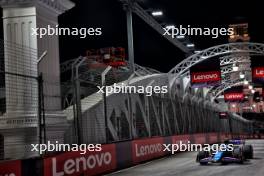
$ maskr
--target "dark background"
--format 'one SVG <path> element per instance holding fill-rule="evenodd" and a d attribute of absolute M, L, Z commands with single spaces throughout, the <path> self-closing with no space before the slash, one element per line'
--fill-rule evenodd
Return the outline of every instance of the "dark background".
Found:
<path fill-rule="evenodd" d="M 259 0 L 244 1 L 240 0 L 221 0 L 216 1 L 202 0 L 140 0 L 139 4 L 145 9 L 152 10 L 163 10 L 164 16 L 156 18 L 159 22 L 166 24 L 185 25 L 191 25 L 191 27 L 227 27 L 228 24 L 249 22 L 249 33 L 251 38 L 251 42 L 257 42 L 264 43 L 263 27 L 264 11 L 262 2 Z M 71 0 L 77 4 L 74 8 L 63 14 L 59 18 L 60 27 L 87 27 L 102 27 L 103 36 L 89 36 L 85 39 L 81 39 L 76 36 L 60 36 L 60 50 L 61 62 L 78 57 L 80 55 L 84 55 L 87 49 L 107 47 L 116 47 L 118 46 L 127 48 L 126 21 L 125 13 L 121 4 L 118 0 Z M 167 72 L 187 56 L 150 27 L 138 17 L 135 15 L 133 16 L 134 34 L 135 62 L 141 65 L 150 67 Z M 197 36 L 189 38 L 193 42 L 198 50 L 204 49 L 216 45 L 228 42 L 226 36 L 213 39 L 209 36 Z M 2 21 L 0 29 L 2 30 Z"/>
<path fill-rule="evenodd" d="M 264 38 L 262 33 L 263 29 L 263 22 L 264 12 L 262 2 L 259 0 L 244 1 L 238 0 L 228 0 L 214 1 L 204 0 L 200 1 L 194 0 L 141 0 L 140 5 L 145 9 L 153 10 L 158 9 L 163 10 L 164 16 L 156 18 L 159 22 L 167 24 L 190 25 L 194 27 L 228 27 L 228 24 L 247 22 L 249 23 L 249 32 L 252 42 L 263 42 Z M 121 3 L 117 0 L 74 0 L 77 6 L 66 13 L 61 15 L 59 19 L 61 26 L 98 27 L 103 27 L 103 35 L 100 37 L 92 37 L 84 39 L 75 39 L 68 37 L 60 37 L 61 51 L 61 56 L 62 60 L 75 58 L 89 48 L 96 48 L 112 46 L 118 46 L 127 47 L 126 28 L 126 23 L 125 12 L 123 11 Z M 135 56 L 135 62 L 141 65 L 155 68 L 166 73 L 175 65 L 186 57 L 185 54 L 175 47 L 145 23 L 138 17 L 134 14 L 134 34 Z M 212 40 L 211 36 L 190 37 L 191 43 L 193 41 L 198 49 L 203 49 L 220 44 L 227 43 L 227 37 L 220 37 Z"/>

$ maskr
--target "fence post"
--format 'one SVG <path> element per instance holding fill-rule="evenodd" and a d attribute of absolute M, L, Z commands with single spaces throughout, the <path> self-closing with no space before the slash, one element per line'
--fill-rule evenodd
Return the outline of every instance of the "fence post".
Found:
<path fill-rule="evenodd" d="M 105 78 L 107 74 L 111 69 L 113 67 L 109 66 L 102 72 L 101 77 L 101 85 L 104 86 L 103 101 L 104 108 L 104 112 L 105 128 L 105 138 L 106 138 L 105 142 L 108 143 L 108 123 L 107 112 L 107 108 L 106 95 L 107 97 L 106 92 L 106 83 Z"/>
<path fill-rule="evenodd" d="M 43 86 L 43 79 L 42 72 L 38 77 L 37 79 L 38 83 L 38 112 L 39 128 L 39 144 L 46 143 L 46 130 L 45 113 L 44 97 Z"/>
<path fill-rule="evenodd" d="M 133 115 L 132 104 L 131 95 L 128 91 L 127 95 L 128 109 L 129 123 L 130 139 L 131 140 L 135 139 L 134 138 L 133 127 Z M 125 83 L 129 86 L 130 85 L 130 81 L 134 78 L 136 74 L 134 73 L 132 73 L 127 80 L 127 83 Z"/>
<path fill-rule="evenodd" d="M 75 86 L 80 84 L 76 82 L 76 79 L 80 79 L 78 77 L 78 70 L 79 64 L 86 60 L 86 59 L 80 56 L 72 63 L 71 68 L 71 79 L 73 94 L 73 107 L 74 125 L 74 135 L 77 144 L 80 144 L 80 134 L 79 121 L 80 111 L 78 114 L 78 108 L 80 108 L 80 106 L 78 106 L 78 103 L 81 103 L 76 100 L 78 99 L 77 96 L 79 91 L 77 90 L 79 86 Z"/>
<path fill-rule="evenodd" d="M 74 85 L 75 83 L 75 95 L 76 93 L 75 97 L 76 99 L 77 121 L 77 130 L 78 138 L 78 142 L 79 146 L 83 141 L 82 126 L 82 109 L 81 104 L 80 87 L 79 72 L 79 68 L 81 65 L 86 59 L 87 58 L 83 58 L 76 66 L 75 75 L 75 80 Z"/>
<path fill-rule="evenodd" d="M 82 113 L 81 106 L 80 89 L 80 82 L 78 76 L 76 76 L 75 81 L 75 87 L 76 97 L 75 95 L 76 101 L 77 116 L 76 120 L 77 130 L 78 144 L 81 144 L 83 142 L 82 139 L 82 132 L 81 134 L 82 126 Z"/>

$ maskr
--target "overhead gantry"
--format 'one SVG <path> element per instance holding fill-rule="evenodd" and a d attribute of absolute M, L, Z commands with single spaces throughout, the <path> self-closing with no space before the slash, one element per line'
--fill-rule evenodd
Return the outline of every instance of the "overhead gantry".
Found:
<path fill-rule="evenodd" d="M 225 66 L 231 64 L 243 62 L 246 63 L 250 63 L 250 56 L 241 55 L 241 54 L 246 53 L 252 54 L 255 55 L 264 55 L 264 44 L 260 43 L 240 42 L 242 43 L 230 43 L 216 46 L 200 51 L 200 52 L 190 56 L 178 64 L 172 69 L 168 72 L 169 86 L 171 91 L 171 95 L 174 96 L 176 88 L 175 84 L 176 84 L 177 80 L 181 80 L 185 79 L 185 89 L 189 87 L 190 87 L 190 83 L 189 72 L 190 68 L 196 65 L 197 64 L 209 59 L 216 57 L 220 57 L 220 66 Z M 227 67 L 223 67 L 222 73 L 227 74 L 231 72 L 233 71 L 231 69 Z M 242 71 L 250 71 L 250 68 L 246 68 L 246 69 Z M 227 82 L 233 82 L 229 78 Z"/>

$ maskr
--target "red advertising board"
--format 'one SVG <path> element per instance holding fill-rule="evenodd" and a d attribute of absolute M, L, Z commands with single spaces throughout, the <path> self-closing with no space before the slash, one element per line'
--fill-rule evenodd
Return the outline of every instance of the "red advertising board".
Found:
<path fill-rule="evenodd" d="M 132 141 L 132 157 L 133 163 L 137 163 L 159 157 L 165 155 L 163 143 L 164 143 L 164 141 L 162 137 L 157 137 L 159 138 L 144 139 L 140 140 L 136 140 Z"/>
<path fill-rule="evenodd" d="M 218 137 L 217 133 L 208 133 L 209 139 L 209 143 L 212 144 L 219 142 L 218 141 Z"/>
<path fill-rule="evenodd" d="M 252 74 L 253 78 L 264 78 L 264 67 L 256 67 L 254 68 L 253 69 L 253 73 Z"/>
<path fill-rule="evenodd" d="M 172 144 L 180 144 L 181 141 L 183 144 L 188 144 L 190 140 L 190 135 L 179 135 L 175 136 L 172 136 Z"/>
<path fill-rule="evenodd" d="M 0 164 L 0 176 L 21 176 L 21 162 L 20 160 L 17 160 L 13 161 L 9 161 L 1 163 Z"/>
<path fill-rule="evenodd" d="M 173 151 L 174 152 L 186 151 L 189 149 L 187 148 L 190 143 L 191 145 L 191 140 L 190 135 L 176 135 L 178 136 L 173 136 L 171 137 L 172 143 L 173 146 L 174 144 Z"/>
<path fill-rule="evenodd" d="M 63 175 L 71 176 L 88 175 L 90 176 L 105 172 L 111 171 L 115 169 L 116 169 L 116 149 L 115 144 L 111 144 L 107 145 L 102 145 L 102 150 L 100 151 L 87 152 L 86 154 L 80 154 L 80 152 L 69 152 L 52 157 L 46 158 L 44 160 L 44 176 L 65 176 Z"/>
<path fill-rule="evenodd" d="M 195 143 L 198 144 L 205 144 L 206 142 L 206 134 L 202 133 L 200 134 L 194 134 Z"/>
<path fill-rule="evenodd" d="M 219 71 L 211 71 L 207 72 L 192 72 L 191 75 L 191 83 L 202 83 L 211 82 L 220 81 L 221 79 L 221 72 Z"/>
<path fill-rule="evenodd" d="M 225 101 L 240 101 L 244 100 L 244 94 L 241 92 L 234 92 L 230 93 L 225 93 L 224 96 Z"/>
<path fill-rule="evenodd" d="M 225 133 L 221 133 L 220 138 L 221 138 L 221 142 L 225 142 L 223 141 L 226 140 L 228 138 L 226 134 Z"/>
<path fill-rule="evenodd" d="M 222 119 L 228 119 L 228 113 L 226 112 L 219 112 L 219 118 Z"/>

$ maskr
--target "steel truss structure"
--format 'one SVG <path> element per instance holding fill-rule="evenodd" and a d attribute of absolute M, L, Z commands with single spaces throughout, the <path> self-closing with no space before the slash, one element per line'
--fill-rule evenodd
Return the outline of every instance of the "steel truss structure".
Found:
<path fill-rule="evenodd" d="M 239 63 L 249 63 L 250 61 L 250 57 L 249 55 L 245 56 L 247 55 L 234 54 L 225 56 L 219 58 L 220 60 L 220 66 L 225 66 L 230 64 Z"/>
<path fill-rule="evenodd" d="M 147 94 L 137 94 L 123 93 L 111 94 L 107 96 L 106 101 L 104 101 L 103 94 L 96 93 L 81 100 L 82 108 L 82 128 L 81 126 L 83 143 L 100 142 L 110 142 L 126 140 L 138 138 L 157 136 L 166 136 L 180 134 L 211 132 L 230 132 L 230 124 L 228 120 L 220 120 L 218 116 L 217 106 L 213 105 L 212 102 L 206 101 L 188 93 L 185 97 L 175 97 L 174 99 L 170 98 L 168 94 L 147 96 Z M 146 86 L 150 84 L 154 85 L 163 85 L 167 84 L 166 79 L 166 75 L 147 75 L 147 76 L 132 78 L 128 84 L 129 85 L 139 85 Z M 251 125 L 248 121 L 236 120 L 231 113 L 229 115 L 232 122 L 231 125 L 235 132 L 238 133 L 242 132 Z M 67 135 L 70 136 L 74 136 L 71 132 L 75 130 L 71 129 Z M 106 114 L 103 112 L 104 107 L 106 107 Z M 106 122 L 104 118 L 106 116 Z"/>
<path fill-rule="evenodd" d="M 170 85 L 174 84 L 175 80 L 180 77 L 186 72 L 193 66 L 207 59 L 223 55 L 230 54 L 235 53 L 233 54 L 240 53 L 250 53 L 263 55 L 264 53 L 264 44 L 258 43 L 254 43 L 242 42 L 240 43 L 232 43 L 215 46 L 204 50 L 185 59 L 174 67 L 174 68 L 169 71 L 170 81 Z M 227 58 L 226 59 L 225 61 L 224 58 L 222 63 L 233 62 L 231 58 L 231 57 Z"/>
<path fill-rule="evenodd" d="M 218 58 L 220 59 L 221 73 L 227 77 L 229 77 L 230 73 L 233 73 L 233 64 L 239 63 L 247 65 L 244 67 L 246 68 L 240 68 L 239 72 L 242 71 L 249 71 L 249 64 L 251 63 L 249 54 L 248 56 L 237 54 L 231 54 L 233 55 L 228 55 Z M 189 75 L 189 72 L 186 72 L 182 75 L 187 76 Z M 225 79 L 224 82 L 225 82 L 231 79 Z"/>
<path fill-rule="evenodd" d="M 175 86 L 175 93 L 173 97 L 168 93 L 160 95 L 160 94 L 149 96 L 145 93 L 119 93 L 111 94 L 106 96 L 102 93 L 93 93 L 74 103 L 79 103 L 78 107 L 80 108 L 79 113 L 81 120 L 80 131 L 82 143 L 110 142 L 126 140 L 137 138 L 191 133 L 208 132 L 230 132 L 230 129 L 237 133 L 243 132 L 247 129 L 251 129 L 251 123 L 236 115 L 229 113 L 230 121 L 226 120 L 220 120 L 217 112 L 222 110 L 220 106 L 212 101 L 210 101 L 213 96 L 212 93 L 218 94 L 229 86 L 240 83 L 238 81 L 231 84 L 225 84 L 219 87 L 215 87 L 209 90 L 205 99 L 202 89 L 188 89 L 188 85 L 179 87 Z M 122 84 L 134 86 L 140 85 L 146 87 L 149 85 L 156 86 L 169 85 L 168 74 L 159 73 L 143 67 L 137 66 L 136 73 L 118 83 L 120 85 Z M 68 120 L 74 122 L 75 116 L 73 105 L 71 105 L 64 110 L 68 117 Z M 85 81 L 80 76 L 84 73 L 82 68 L 86 62 L 78 61 L 83 64 L 79 64 L 78 72 L 79 76 L 75 77 L 81 82 Z M 67 136 L 75 136 L 74 123 L 67 133 Z M 112 85 L 106 80 L 112 78 L 110 70 L 105 76 L 107 85 Z M 248 48 L 244 50 L 233 47 L 232 51 L 237 52 L 248 52 Z M 250 50 L 260 53 L 264 51 L 258 47 Z M 68 138 L 69 142 L 75 142 L 74 138 Z M 225 52 L 222 50 L 217 50 L 221 53 Z M 187 72 L 182 72 L 185 77 Z M 208 58 L 211 55 L 207 53 Z M 211 54 L 212 57 L 217 54 Z M 101 76 L 104 71 L 102 69 Z M 232 63 L 226 59 L 227 62 Z"/>
<path fill-rule="evenodd" d="M 190 52 L 189 48 L 187 47 L 181 42 L 176 38 L 171 38 L 173 37 L 166 35 L 162 35 L 164 34 L 164 30 L 162 26 L 150 15 L 134 0 L 119 0 L 124 4 L 124 8 L 126 9 L 128 8 L 137 15 L 149 25 L 160 34 L 170 42 L 178 48 L 182 50 L 183 52 L 188 53 Z"/>
<path fill-rule="evenodd" d="M 224 83 L 232 81 L 232 74 L 236 74 L 239 78 L 239 75 L 240 73 L 247 74 L 251 73 L 251 62 L 250 57 L 251 55 L 232 54 L 230 55 L 225 56 L 218 58 L 220 59 L 221 73 L 223 75 L 222 80 L 223 85 Z M 233 64 L 239 65 L 239 67 L 238 71 L 234 71 L 233 68 Z"/>
<path fill-rule="evenodd" d="M 191 89 L 186 81 L 188 76 L 188 71 L 190 67 L 204 60 L 217 56 L 224 55 L 220 60 L 224 75 L 231 73 L 230 64 L 237 63 L 245 63 L 245 68 L 248 67 L 249 57 L 240 57 L 239 53 L 247 53 L 264 54 L 264 45 L 256 43 L 231 43 L 210 48 L 187 58 L 179 64 L 167 74 L 158 72 L 154 70 L 136 65 L 136 69 L 135 73 L 126 77 L 119 75 L 120 78 L 116 85 L 136 86 L 140 85 L 144 87 L 150 86 L 168 86 L 169 92 L 164 94 L 154 94 L 150 96 L 146 93 L 112 93 L 107 95 L 101 92 L 79 95 L 78 101 L 75 101 L 64 110 L 67 115 L 69 121 L 73 123 L 71 127 L 67 132 L 67 136 L 72 136 L 72 138 L 67 138 L 69 143 L 76 141 L 74 137 L 76 136 L 74 127 L 76 122 L 76 113 L 82 123 L 79 127 L 82 143 L 105 143 L 145 137 L 174 135 L 179 134 L 210 132 L 228 132 L 241 133 L 251 128 L 252 123 L 235 114 L 229 113 L 228 115 L 230 120 L 219 119 L 218 112 L 223 110 L 221 106 L 213 101 L 219 94 L 228 88 L 243 83 L 243 80 L 238 80 L 228 81 L 219 86 L 213 87 L 205 93 L 203 89 Z M 80 89 L 72 93 L 78 92 L 82 94 L 82 90 L 86 91 L 90 88 L 83 83 L 90 79 L 89 74 L 97 74 L 97 78 L 89 82 L 96 82 L 100 85 L 112 86 L 115 76 L 114 71 L 119 72 L 123 72 L 130 69 L 125 67 L 119 69 L 111 68 L 106 71 L 105 68 L 97 70 L 87 70 L 87 63 L 84 58 L 78 60 L 72 68 L 75 74 L 74 89 Z M 73 105 L 80 103 L 77 106 L 77 114 Z M 173 96 L 171 95 L 170 88 L 174 89 Z M 78 84 L 76 85 L 76 79 Z"/>
<path fill-rule="evenodd" d="M 253 43 L 243 42 L 241 43 L 231 43 L 215 46 L 204 50 L 187 58 L 180 63 L 175 66 L 168 74 L 170 84 L 170 89 L 172 90 L 171 95 L 175 95 L 175 84 L 176 80 L 181 79 L 189 75 L 189 69 L 193 66 L 207 59 L 223 55 L 225 56 L 220 57 L 220 63 L 222 74 L 226 76 L 223 80 L 223 84 L 226 84 L 230 85 L 230 81 L 232 84 L 231 76 L 230 76 L 233 72 L 232 66 L 229 64 L 239 63 L 243 63 L 243 68 L 240 68 L 239 72 L 242 71 L 246 72 L 250 72 L 250 54 L 257 55 L 264 55 L 264 44 L 258 43 Z M 187 88 L 191 86 L 189 82 Z M 244 53 L 248 53 L 248 55 L 242 54 Z"/>
<path fill-rule="evenodd" d="M 222 82 L 219 86 L 221 86 L 225 84 L 229 84 L 232 82 L 232 78 L 231 75 L 233 74 L 237 74 L 239 77 L 239 75 L 242 71 L 245 75 L 246 73 L 250 74 L 251 72 L 250 64 L 251 64 L 249 59 L 251 58 L 249 57 L 239 57 L 239 55 L 234 55 L 236 56 L 226 56 L 224 57 L 226 61 L 225 63 L 223 62 L 221 62 L 221 65 L 223 65 L 221 68 Z M 238 63 L 243 64 L 243 67 L 240 67 L 238 71 L 234 71 L 233 69 L 233 65 L 231 65 L 235 63 Z M 185 72 L 182 76 L 183 77 L 190 77 L 190 76 L 189 72 Z M 187 87 L 188 88 L 190 88 L 191 87 L 190 80 L 189 81 Z M 215 87 L 218 87 L 216 86 L 212 87 L 211 86 L 210 90 L 214 90 Z M 252 78 L 248 78 L 249 82 L 251 79 Z M 220 59 L 221 61 L 221 58 Z"/>
<path fill-rule="evenodd" d="M 226 90 L 232 87 L 242 85 L 244 84 L 244 80 L 242 79 L 236 79 L 238 80 L 234 80 L 230 82 L 222 84 L 219 86 L 214 87 L 209 90 L 208 95 L 209 95 L 213 96 L 211 98 L 212 102 L 214 100 Z"/>

